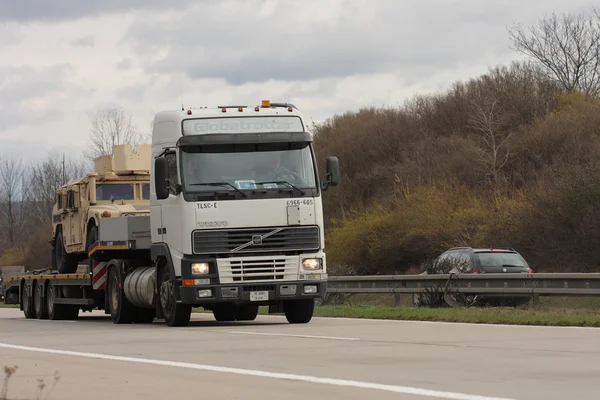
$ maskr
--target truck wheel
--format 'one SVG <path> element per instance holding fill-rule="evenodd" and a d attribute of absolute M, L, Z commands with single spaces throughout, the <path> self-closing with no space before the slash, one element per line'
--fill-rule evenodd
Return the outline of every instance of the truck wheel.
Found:
<path fill-rule="evenodd" d="M 258 305 L 244 305 L 239 307 L 237 314 L 236 320 L 241 321 L 252 321 L 256 319 L 258 313 L 258 309 L 259 309 Z"/>
<path fill-rule="evenodd" d="M 43 285 L 41 282 L 37 282 L 34 289 L 34 307 L 37 320 L 38 319 L 48 319 L 48 314 L 47 310 L 46 299 L 43 292 Z"/>
<path fill-rule="evenodd" d="M 58 232 L 55 242 L 55 247 L 56 267 L 59 273 L 73 273 L 77 270 L 78 266 L 78 259 L 72 255 L 66 253 L 64 246 L 62 230 Z"/>
<path fill-rule="evenodd" d="M 127 299 L 122 288 L 122 283 L 119 272 L 115 268 L 111 268 L 107 280 L 107 291 L 109 311 L 112 321 L 116 324 L 132 323 L 135 316 L 135 308 Z"/>
<path fill-rule="evenodd" d="M 35 312 L 31 298 L 33 296 L 30 296 L 26 283 L 23 283 L 22 288 L 22 300 L 23 310 L 25 318 L 30 319 L 35 318 Z"/>
<path fill-rule="evenodd" d="M 234 304 L 219 304 L 214 306 L 213 311 L 214 319 L 220 322 L 224 322 L 235 321 L 238 315 L 238 307 Z"/>
<path fill-rule="evenodd" d="M 167 265 L 162 270 L 159 289 L 161 306 L 165 320 L 168 326 L 187 326 L 191 317 L 192 307 L 191 305 L 176 303 L 174 289 L 173 278 Z"/>
<path fill-rule="evenodd" d="M 286 318 L 289 323 L 308 323 L 312 318 L 314 310 L 314 299 L 302 299 L 298 300 L 292 300 L 284 302 L 284 310 Z"/>

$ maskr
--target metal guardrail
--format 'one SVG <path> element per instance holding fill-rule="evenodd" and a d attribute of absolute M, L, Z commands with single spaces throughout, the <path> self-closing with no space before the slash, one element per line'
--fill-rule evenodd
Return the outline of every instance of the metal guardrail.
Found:
<path fill-rule="evenodd" d="M 419 294 L 430 295 L 434 293 L 446 294 L 451 293 L 469 294 L 476 295 L 532 296 L 535 307 L 539 305 L 539 296 L 600 296 L 600 273 L 545 273 L 527 274 L 517 273 L 513 274 L 507 273 L 489 274 L 484 274 L 386 275 L 364 276 L 328 276 L 328 293 L 349 294 L 394 294 L 396 299 L 396 306 L 400 304 L 399 295 L 404 294 Z"/>
<path fill-rule="evenodd" d="M 452 274 L 418 275 L 333 276 L 328 276 L 328 293 L 392 293 L 415 294 L 437 291 L 451 290 L 455 292 L 469 294 L 520 295 L 569 296 L 600 296 L 600 273 L 557 273 L 515 274 L 505 273 L 489 274 Z"/>

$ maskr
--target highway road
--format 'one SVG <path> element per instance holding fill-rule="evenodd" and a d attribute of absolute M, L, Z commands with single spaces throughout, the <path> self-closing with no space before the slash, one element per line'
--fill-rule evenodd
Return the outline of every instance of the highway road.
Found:
<path fill-rule="evenodd" d="M 171 329 L 158 320 L 150 325 L 115 325 L 101 312 L 81 313 L 78 321 L 48 321 L 28 320 L 16 309 L 0 309 L 0 367 L 17 365 L 18 369 L 9 382 L 8 399 L 36 399 L 37 378 L 43 378 L 47 386 L 52 386 L 54 370 L 61 375 L 49 399 L 204 399 L 213 398 L 255 400 L 274 399 L 450 399 L 473 400 L 528 399 L 597 399 L 600 391 L 600 328 L 527 327 L 440 323 L 314 318 L 308 325 L 290 325 L 280 316 L 264 316 L 251 323 L 216 323 L 211 314 L 195 314 L 189 327 Z"/>

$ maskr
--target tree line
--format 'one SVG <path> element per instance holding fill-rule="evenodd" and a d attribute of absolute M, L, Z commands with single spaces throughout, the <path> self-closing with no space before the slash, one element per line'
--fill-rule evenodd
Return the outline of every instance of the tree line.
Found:
<path fill-rule="evenodd" d="M 510 246 L 519 250 L 537 271 L 599 271 L 600 211 L 600 111 L 599 89 L 600 71 L 600 29 L 595 9 L 591 17 L 582 14 L 550 15 L 529 29 L 517 24 L 508 29 L 514 49 L 527 56 L 527 60 L 489 69 L 487 73 L 463 82 L 456 82 L 444 92 L 412 98 L 396 109 L 366 108 L 336 116 L 316 128 L 316 145 L 321 164 L 327 154 L 339 155 L 342 173 L 340 185 L 324 197 L 327 220 L 326 247 L 331 274 L 420 273 L 420 267 L 450 247 L 459 246 L 488 247 Z"/>

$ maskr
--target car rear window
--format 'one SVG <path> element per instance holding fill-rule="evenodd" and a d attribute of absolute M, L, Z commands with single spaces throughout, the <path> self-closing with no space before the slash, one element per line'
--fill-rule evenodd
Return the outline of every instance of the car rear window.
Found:
<path fill-rule="evenodd" d="M 529 267 L 523 257 L 516 253 L 496 252 L 488 252 L 486 253 L 476 253 L 479 257 L 482 267 L 499 267 L 503 266 L 508 267 L 512 266 L 517 267 Z"/>

